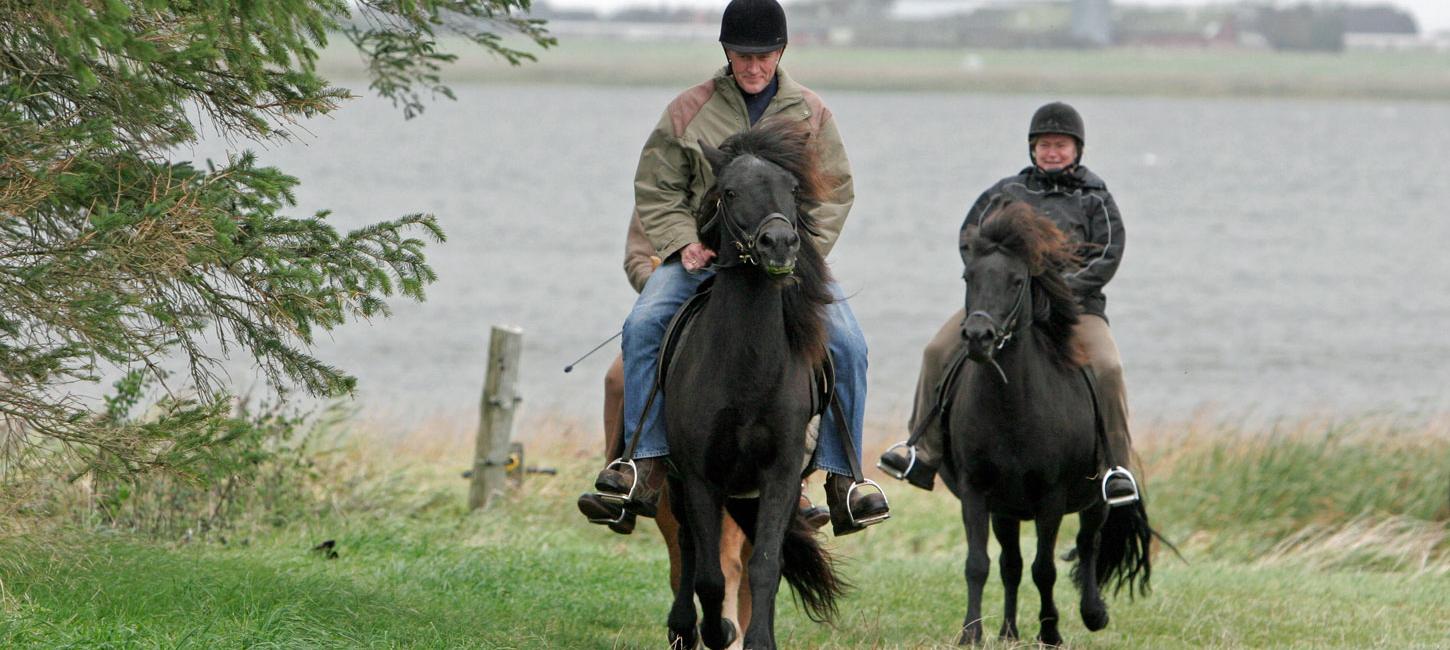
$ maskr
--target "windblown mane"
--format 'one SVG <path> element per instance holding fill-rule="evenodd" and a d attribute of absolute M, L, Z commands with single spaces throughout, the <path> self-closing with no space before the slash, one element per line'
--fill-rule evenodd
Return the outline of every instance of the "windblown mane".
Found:
<path fill-rule="evenodd" d="M 730 136 L 718 148 L 732 160 L 741 156 L 749 155 L 777 165 L 795 177 L 799 188 L 796 195 L 797 227 L 800 244 L 793 285 L 783 289 L 784 307 L 788 341 L 792 351 L 815 361 L 824 353 L 827 336 L 824 307 L 835 300 L 828 288 L 831 276 L 814 238 L 820 232 L 811 211 L 826 198 L 832 183 L 820 168 L 818 154 L 807 123 L 778 117 L 763 120 L 750 129 Z M 717 187 L 712 186 L 705 198 L 699 224 L 708 223 L 714 217 L 719 195 Z M 720 227 L 701 233 L 699 239 L 714 250 L 720 250 Z"/>
<path fill-rule="evenodd" d="M 1073 343 L 1072 330 L 1078 321 L 1079 308 L 1076 298 L 1062 276 L 1080 264 L 1075 246 L 1053 222 L 1025 202 L 1014 201 L 1006 203 L 987 216 L 971 242 L 970 249 L 974 257 L 997 249 L 1027 262 L 1034 286 L 1033 297 L 1034 307 L 1033 324 L 1045 337 L 1056 361 L 1067 366 L 1082 365 L 1081 351 Z M 1040 304 L 1045 297 L 1047 305 Z"/>

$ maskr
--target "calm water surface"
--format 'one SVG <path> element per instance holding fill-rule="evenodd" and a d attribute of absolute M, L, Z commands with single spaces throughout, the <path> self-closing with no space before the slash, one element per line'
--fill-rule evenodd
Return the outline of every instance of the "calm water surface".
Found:
<path fill-rule="evenodd" d="M 1129 238 L 1124 262 L 1107 291 L 1109 315 L 1123 355 L 1135 418 L 1173 420 L 1207 407 L 1235 416 L 1351 415 L 1379 409 L 1443 411 L 1450 377 L 1450 255 L 1450 176 L 1440 158 L 1450 147 L 1450 106 L 1412 103 L 1067 97 L 1086 115 L 1089 141 L 1084 162 L 1106 179 L 1122 210 Z M 549 413 L 591 419 L 600 410 L 600 380 L 610 358 L 601 352 L 567 376 L 561 367 L 618 329 L 634 298 L 620 267 L 633 170 L 643 139 L 677 89 L 456 85 L 459 101 L 438 103 L 409 123 L 384 100 L 359 99 L 331 119 L 310 122 L 302 143 L 262 150 L 261 159 L 302 179 L 298 214 L 329 207 L 342 227 L 424 210 L 438 214 L 450 238 L 429 255 L 441 277 L 424 305 L 399 304 L 394 319 L 342 328 L 318 347 L 321 356 L 358 374 L 363 412 L 407 424 L 427 417 L 470 422 L 475 416 L 491 324 L 514 324 L 526 330 L 522 377 L 525 417 Z M 877 426 L 895 425 L 907 410 L 922 347 L 962 298 L 955 234 L 966 208 L 986 186 L 1026 164 L 1026 117 L 1049 97 L 827 92 L 854 166 L 858 199 L 831 263 L 871 344 L 869 416 Z M 193 152 L 198 157 L 219 155 L 209 144 Z"/>

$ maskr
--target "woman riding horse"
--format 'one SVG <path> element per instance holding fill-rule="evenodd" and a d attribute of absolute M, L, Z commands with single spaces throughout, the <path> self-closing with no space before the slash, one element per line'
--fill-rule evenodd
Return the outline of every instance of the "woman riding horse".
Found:
<path fill-rule="evenodd" d="M 1062 643 L 1054 597 L 1056 538 L 1063 515 L 1077 511 L 1080 520 L 1073 576 L 1081 593 L 1080 613 L 1085 626 L 1094 632 L 1108 625 L 1108 611 L 1099 591 L 1101 583 L 1146 592 L 1151 572 L 1149 545 L 1153 535 L 1142 499 L 1113 508 L 1094 474 L 1102 467 L 1104 451 L 1095 412 L 1093 390 L 1075 340 L 1080 315 L 1067 278 L 1079 259 L 1062 231 L 1024 202 L 1012 202 L 990 213 L 979 230 L 967 239 L 965 319 L 959 328 L 973 370 L 949 382 L 951 398 L 942 477 L 960 501 L 968 542 L 966 569 L 968 604 L 960 642 L 978 642 L 982 636 L 982 593 L 990 568 L 987 546 L 989 523 L 1002 548 L 1000 561 L 1005 600 L 1001 637 L 1016 639 L 1017 590 L 1023 571 L 1018 532 L 1022 519 L 1036 522 L 1037 552 L 1030 571 L 1041 598 L 1039 642 L 1050 645 Z"/>
<path fill-rule="evenodd" d="M 1117 205 L 1101 179 L 1081 164 L 1085 140 L 1084 122 L 1078 112 L 1068 104 L 1054 101 L 1039 108 L 1032 117 L 1027 138 L 1032 165 L 996 183 L 976 200 L 962 226 L 958 244 L 964 263 L 970 263 L 969 238 L 991 210 L 1009 200 L 1024 202 L 1046 215 L 1079 246 L 1084 263 L 1064 276 L 1083 313 L 1073 331 L 1075 341 L 1082 347 L 1095 377 L 1098 402 L 1112 460 L 1099 471 L 1111 505 L 1126 505 L 1138 499 L 1137 482 L 1127 467 L 1132 461 L 1127 404 L 1120 354 L 1108 326 L 1103 289 L 1114 275 L 1124 253 L 1124 229 Z M 910 423 L 911 438 L 882 454 L 878 466 L 894 477 L 926 490 L 931 489 L 942 455 L 942 414 L 948 405 L 941 403 L 943 380 L 962 360 L 963 341 L 960 332 L 966 312 L 958 309 L 934 337 L 925 350 Z"/>

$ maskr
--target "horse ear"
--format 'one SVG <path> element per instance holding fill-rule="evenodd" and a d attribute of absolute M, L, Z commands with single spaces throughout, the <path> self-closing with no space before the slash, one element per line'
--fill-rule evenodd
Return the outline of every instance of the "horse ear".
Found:
<path fill-rule="evenodd" d="M 701 149 L 712 168 L 712 172 L 717 176 L 728 161 L 729 158 L 727 154 L 702 140 L 698 140 Z"/>
<path fill-rule="evenodd" d="M 1033 316 L 1034 321 L 1042 323 L 1048 322 L 1051 318 L 1052 308 L 1051 298 L 1047 291 L 1039 280 L 1032 280 L 1032 294 Z"/>

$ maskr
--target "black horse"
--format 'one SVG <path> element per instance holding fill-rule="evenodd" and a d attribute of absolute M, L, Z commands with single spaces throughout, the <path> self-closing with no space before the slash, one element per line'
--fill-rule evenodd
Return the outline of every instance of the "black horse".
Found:
<path fill-rule="evenodd" d="M 806 207 L 824 195 L 826 180 L 819 175 L 815 154 L 803 124 L 770 119 L 723 142 L 719 151 L 701 143 L 717 179 L 707 199 L 700 239 L 720 254 L 709 299 L 682 338 L 664 379 L 664 413 L 673 468 L 669 483 L 671 507 L 681 525 L 682 574 L 668 621 L 672 647 L 693 648 L 697 635 L 694 596 L 698 595 L 704 615 L 698 633 L 709 648 L 725 648 L 739 633 L 721 614 L 724 583 L 718 558 L 722 507 L 727 509 L 755 543 L 748 567 L 753 611 L 744 646 L 754 649 L 774 648 L 774 603 L 782 576 L 792 585 L 813 620 L 830 620 L 845 584 L 837 579 L 831 559 L 797 511 L 801 473 L 807 445 L 807 425 L 816 410 L 812 376 L 823 360 L 827 338 L 825 308 L 832 301 L 827 268 L 811 237 L 814 227 Z"/>
<path fill-rule="evenodd" d="M 1110 509 L 1101 489 L 1102 446 L 1092 394 L 1071 336 L 1079 310 L 1062 274 L 1076 263 L 1074 247 L 1052 222 L 1024 203 L 1011 203 L 998 209 L 969 240 L 970 261 L 965 272 L 967 317 L 962 326 L 969 360 L 952 394 L 943 477 L 960 500 L 968 541 L 966 576 L 969 603 L 959 643 L 978 643 L 982 638 L 981 598 L 990 570 L 987 535 L 989 519 L 1002 549 L 1000 565 L 1006 598 L 1001 637 L 1017 638 L 1017 589 L 1023 572 L 1018 530 L 1021 520 L 1035 519 L 1038 545 L 1031 573 L 1041 598 L 1039 642 L 1054 645 L 1061 643 L 1053 591 L 1056 574 L 1053 553 L 1062 517 L 1077 511 L 1080 521 L 1072 575 L 1081 593 L 1080 611 L 1085 626 L 1094 632 L 1107 626 L 1108 616 L 1099 585 L 1147 593 L 1151 570 L 1149 544 L 1153 535 L 1142 501 Z"/>

